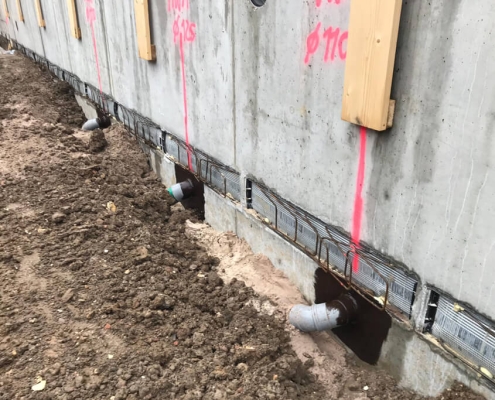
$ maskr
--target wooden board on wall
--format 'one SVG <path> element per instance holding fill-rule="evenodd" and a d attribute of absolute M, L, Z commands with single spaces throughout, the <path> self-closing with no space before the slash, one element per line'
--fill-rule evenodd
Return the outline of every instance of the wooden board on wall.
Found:
<path fill-rule="evenodd" d="M 43 17 L 42 9 L 41 4 L 41 0 L 35 0 L 36 12 L 37 14 L 38 24 L 40 27 L 44 27 L 46 26 L 45 21 Z"/>
<path fill-rule="evenodd" d="M 398 34 L 402 0 L 351 0 L 349 28 L 342 108 L 342 119 L 346 121 L 380 131 L 384 130 L 391 126 L 389 115 L 391 88 Z"/>
<path fill-rule="evenodd" d="M 21 4 L 21 0 L 17 0 L 17 8 L 19 21 L 23 22 L 24 20 L 24 18 Z"/>
<path fill-rule="evenodd" d="M 138 39 L 139 57 L 150 61 L 156 59 L 156 50 L 155 46 L 151 44 L 151 33 L 149 20 L 149 7 L 148 0 L 134 0 L 134 5 L 136 24 L 137 33 Z"/>
<path fill-rule="evenodd" d="M 69 17 L 71 34 L 74 38 L 79 39 L 81 38 L 81 29 L 80 31 L 77 15 L 76 0 L 67 0 L 67 4 Z"/>
<path fill-rule="evenodd" d="M 10 18 L 9 10 L 8 9 L 7 0 L 3 0 L 3 6 L 6 18 Z"/>

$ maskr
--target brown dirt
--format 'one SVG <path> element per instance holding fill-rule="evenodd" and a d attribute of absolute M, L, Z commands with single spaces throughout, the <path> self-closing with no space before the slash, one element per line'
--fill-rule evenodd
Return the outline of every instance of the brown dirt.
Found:
<path fill-rule="evenodd" d="M 0 399 L 231 399 L 337 399 L 416 399 L 420 397 L 398 388 L 392 379 L 375 371 L 378 381 L 365 392 L 365 370 L 346 360 L 331 382 L 339 391 L 329 393 L 325 382 L 319 382 L 311 372 L 313 356 L 305 357 L 304 365 L 291 346 L 292 333 L 284 319 L 266 311 L 266 298 L 234 278 L 225 284 L 219 275 L 222 261 L 208 254 L 198 239 L 186 235 L 186 221 L 199 222 L 194 214 L 175 206 L 171 209 L 166 190 L 149 170 L 146 159 L 136 144 L 120 126 L 105 129 L 105 139 L 98 134 L 98 141 L 107 145 L 90 149 L 91 135 L 78 130 L 84 120 L 70 88 L 22 57 L 0 55 Z M 37 393 L 31 389 L 41 380 L 47 386 Z M 461 397 L 467 400 L 480 398 L 468 393 Z"/>

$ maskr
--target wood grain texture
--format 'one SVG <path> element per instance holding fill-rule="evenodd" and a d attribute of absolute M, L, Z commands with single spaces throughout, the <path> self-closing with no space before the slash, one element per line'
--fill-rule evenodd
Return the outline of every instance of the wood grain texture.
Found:
<path fill-rule="evenodd" d="M 22 9 L 21 2 L 20 0 L 17 0 L 17 8 L 19 21 L 24 22 L 24 18 Z"/>
<path fill-rule="evenodd" d="M 78 21 L 76 4 L 75 0 L 67 0 L 68 13 L 69 17 L 71 34 L 74 38 L 79 39 L 81 38 L 81 30 L 80 30 Z"/>
<path fill-rule="evenodd" d="M 379 131 L 383 131 L 390 127 L 392 122 L 389 118 L 390 97 L 400 18 L 402 4 L 402 0 L 351 0 L 348 43 L 341 118 L 346 121 Z"/>
<path fill-rule="evenodd" d="M 143 59 L 151 61 L 156 59 L 156 50 L 155 46 L 151 44 L 151 33 L 149 19 L 149 7 L 148 0 L 134 0 L 134 5 L 136 25 L 138 39 L 139 57 Z"/>
<path fill-rule="evenodd" d="M 37 15 L 38 23 L 39 27 L 46 27 L 46 24 L 44 19 L 43 16 L 41 4 L 41 0 L 35 0 L 36 11 Z"/>

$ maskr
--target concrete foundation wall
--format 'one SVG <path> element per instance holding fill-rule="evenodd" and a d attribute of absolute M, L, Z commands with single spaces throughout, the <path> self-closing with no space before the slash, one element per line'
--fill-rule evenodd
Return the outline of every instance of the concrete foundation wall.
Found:
<path fill-rule="evenodd" d="M 269 0 L 258 9 L 248 0 L 229 2 L 189 0 L 189 7 L 181 11 L 167 10 L 168 1 L 150 2 L 152 41 L 156 45 L 157 61 L 151 62 L 139 59 L 132 1 L 94 0 L 96 20 L 92 26 L 86 19 L 87 0 L 76 0 L 82 40 L 71 37 L 65 0 L 41 0 L 47 28 L 38 27 L 33 1 L 21 0 L 25 22 L 18 22 L 16 0 L 7 0 L 11 18 L 8 22 L 0 5 L 0 30 L 32 50 L 113 96 L 116 100 L 158 123 L 165 130 L 185 140 L 186 123 L 191 144 L 239 171 L 242 177 L 253 176 L 281 195 L 324 221 L 352 231 L 360 141 L 358 128 L 340 119 L 349 8 L 351 0 L 291 2 Z M 490 61 L 495 53 L 495 3 L 461 0 L 403 1 L 392 97 L 397 103 L 393 128 L 383 134 L 367 130 L 361 239 L 407 266 L 421 278 L 420 286 L 433 285 L 495 320 L 495 268 L 491 267 L 495 256 L 495 174 L 492 167 L 495 156 L 495 82 Z M 254 250 L 265 253 L 296 282 L 309 301 L 315 297 L 312 291 L 314 264 L 299 253 L 266 228 L 254 227 L 242 206 L 226 209 L 222 219 L 207 210 L 229 202 L 206 191 L 206 217 L 216 228 L 232 230 L 249 241 Z M 182 46 L 174 32 L 174 21 L 195 29 Z M 415 345 L 406 345 L 408 365 L 421 364 L 414 354 Z M 314 52 L 308 52 L 307 39 L 312 32 L 320 37 Z M 336 47 L 326 41 L 324 33 L 338 30 Z M 162 161 L 164 180 L 172 182 L 175 176 Z M 414 320 L 420 320 L 422 304 L 414 306 Z"/>

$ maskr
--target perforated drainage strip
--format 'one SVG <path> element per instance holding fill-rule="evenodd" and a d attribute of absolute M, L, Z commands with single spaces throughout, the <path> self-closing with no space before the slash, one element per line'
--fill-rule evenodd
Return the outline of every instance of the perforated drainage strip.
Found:
<path fill-rule="evenodd" d="M 324 269 L 337 275 L 343 284 L 355 289 L 376 306 L 400 311 L 405 317 L 410 318 L 418 281 L 415 277 L 400 268 L 384 255 L 365 245 L 352 245 L 349 235 L 309 214 L 253 180 L 246 179 L 246 204 L 258 213 L 265 224 L 310 256 Z M 191 156 L 193 172 L 207 185 L 227 198 L 238 201 L 242 199 L 240 174 L 192 146 L 187 146 L 182 140 L 164 131 L 151 120 L 122 105 L 93 86 L 80 80 L 76 75 L 57 66 L 13 40 L 15 48 L 31 59 L 47 68 L 60 79 L 69 83 L 77 93 L 86 96 L 101 108 L 107 111 L 149 147 L 160 149 L 175 162 L 187 168 L 188 152 Z M 431 289 L 424 330 L 438 339 L 445 350 L 455 355 L 493 384 L 495 372 L 495 324 L 477 313 L 459 305 L 447 295 L 441 294 Z"/>
<path fill-rule="evenodd" d="M 446 295 L 442 295 L 431 289 L 425 331 L 439 339 L 445 350 L 469 364 L 478 372 L 495 384 L 493 377 L 495 376 L 495 326 L 492 322 L 465 306 L 457 303 Z"/>

